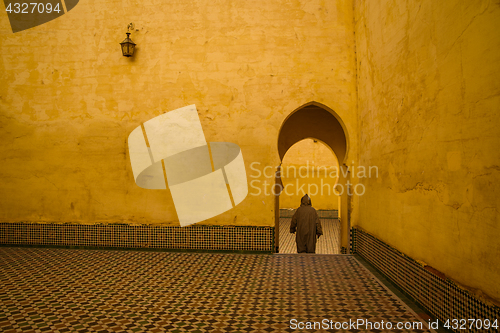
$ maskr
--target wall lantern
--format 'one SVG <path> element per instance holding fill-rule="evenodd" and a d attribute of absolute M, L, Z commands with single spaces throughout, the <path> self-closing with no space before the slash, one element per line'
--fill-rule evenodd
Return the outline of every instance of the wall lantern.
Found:
<path fill-rule="evenodd" d="M 130 32 L 126 32 L 127 38 L 120 43 L 123 55 L 124 56 L 129 57 L 133 56 L 136 44 L 130 39 Z M 130 29 L 130 26 L 133 24 L 130 24 L 128 28 Z"/>

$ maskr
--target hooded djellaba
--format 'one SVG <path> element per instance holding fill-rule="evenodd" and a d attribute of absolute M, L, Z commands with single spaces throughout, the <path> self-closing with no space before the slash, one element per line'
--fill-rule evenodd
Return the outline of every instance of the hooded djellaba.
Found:
<path fill-rule="evenodd" d="M 321 224 L 316 210 L 311 205 L 311 200 L 307 194 L 301 198 L 301 206 L 296 211 L 292 218 L 290 229 L 290 233 L 296 233 L 297 253 L 315 253 L 317 238 L 323 234 Z"/>

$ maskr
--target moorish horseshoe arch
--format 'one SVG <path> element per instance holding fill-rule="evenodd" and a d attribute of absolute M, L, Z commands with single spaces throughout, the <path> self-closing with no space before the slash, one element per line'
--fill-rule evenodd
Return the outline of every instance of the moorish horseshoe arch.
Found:
<path fill-rule="evenodd" d="M 339 217 L 341 225 L 341 241 L 342 253 L 349 253 L 349 248 L 350 234 L 349 236 L 350 225 L 348 207 L 348 202 L 349 198 L 347 189 L 347 185 L 350 178 L 346 165 L 346 160 L 349 148 L 349 144 L 348 133 L 345 125 L 337 113 L 328 107 L 320 103 L 312 101 L 303 105 L 291 112 L 283 121 L 278 134 L 277 144 L 280 161 L 280 165 L 287 151 L 296 143 L 307 138 L 314 138 L 320 140 L 332 150 L 338 159 L 339 165 L 339 177 L 336 185 L 341 185 L 345 189 L 339 197 Z M 278 167 L 276 171 L 274 194 L 276 192 L 275 199 L 275 252 L 279 253 L 279 196 L 283 187 L 281 182 L 281 178 L 278 177 L 280 167 Z M 342 176 L 347 173 L 347 177 Z"/>

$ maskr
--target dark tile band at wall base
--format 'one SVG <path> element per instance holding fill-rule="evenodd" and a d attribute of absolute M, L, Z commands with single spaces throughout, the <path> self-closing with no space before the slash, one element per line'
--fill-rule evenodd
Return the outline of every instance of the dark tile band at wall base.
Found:
<path fill-rule="evenodd" d="M 479 319 L 493 321 L 497 319 L 500 326 L 500 307 L 490 306 L 479 300 L 467 291 L 460 288 L 453 281 L 439 276 L 427 270 L 415 261 L 371 235 L 358 228 L 351 228 L 351 244 L 353 253 L 357 253 L 383 274 L 402 290 L 428 311 L 438 318 L 442 325 L 446 320 L 459 319 Z M 467 330 L 453 330 L 457 332 L 496 332 L 496 329 L 489 330 L 481 329 L 469 329 L 470 322 L 466 323 Z"/>
<path fill-rule="evenodd" d="M 244 226 L 218 226 L 196 225 L 186 227 L 164 226 L 154 226 L 144 225 L 140 226 L 120 225 L 85 225 L 61 224 L 11 223 L 0 223 L 0 244 L 4 245 L 86 247 L 117 248 L 165 249 L 186 250 L 235 251 L 272 253 L 274 249 L 274 228 L 270 227 Z"/>
<path fill-rule="evenodd" d="M 325 210 L 317 209 L 317 212 L 320 219 L 338 219 L 338 210 Z M 285 218 L 289 218 L 293 217 L 293 216 L 296 211 L 296 209 L 280 209 L 280 217 Z"/>

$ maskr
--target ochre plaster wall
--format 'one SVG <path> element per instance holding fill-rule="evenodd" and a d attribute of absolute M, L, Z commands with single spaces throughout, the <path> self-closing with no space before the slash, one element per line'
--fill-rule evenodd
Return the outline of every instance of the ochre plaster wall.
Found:
<path fill-rule="evenodd" d="M 296 208 L 300 206 L 300 200 L 304 194 L 308 194 L 311 199 L 313 207 L 317 209 L 334 210 L 338 210 L 338 197 L 335 193 L 334 188 L 338 178 L 339 170 L 338 162 L 332 150 L 320 141 L 311 139 L 306 139 L 297 143 L 290 148 L 283 159 L 282 166 L 282 182 L 286 189 L 280 194 L 280 208 Z"/>
<path fill-rule="evenodd" d="M 81 2 L 71 11 L 59 18 L 39 26 L 12 34 L 2 3 L 0 19 L 0 123 L 1 155 L 0 220 L 5 222 L 136 223 L 179 225 L 169 191 L 140 189 L 134 182 L 128 154 L 127 139 L 130 132 L 142 123 L 165 112 L 191 104 L 196 104 L 207 141 L 224 141 L 236 143 L 241 147 L 248 176 L 251 163 L 258 162 L 262 166 L 278 166 L 277 139 L 280 126 L 286 117 L 300 106 L 313 101 L 326 105 L 341 117 L 349 133 L 357 129 L 353 1 L 281 1 L 273 0 L 239 1 L 225 0 L 216 2 L 205 0 L 167 2 L 112 2 L 89 0 Z M 274 225 L 274 196 L 249 196 L 235 208 L 201 223 L 227 225 Z M 122 57 L 118 43 L 125 38 L 126 27 L 131 21 L 136 25 L 131 37 L 138 45 L 133 58 Z M 350 154 L 356 155 L 356 135 L 351 135 Z M 262 175 L 260 181 L 275 181 Z"/>
<path fill-rule="evenodd" d="M 359 198 L 358 225 L 404 253 L 435 268 L 460 284 L 479 290 L 499 302 L 500 298 L 500 230 L 498 215 L 500 204 L 499 182 L 500 106 L 500 8 L 498 1 L 426 1 L 356 1 L 355 6 L 355 24 L 358 73 L 360 165 L 378 165 L 379 177 L 360 180 L 366 187 L 366 194 Z"/>

